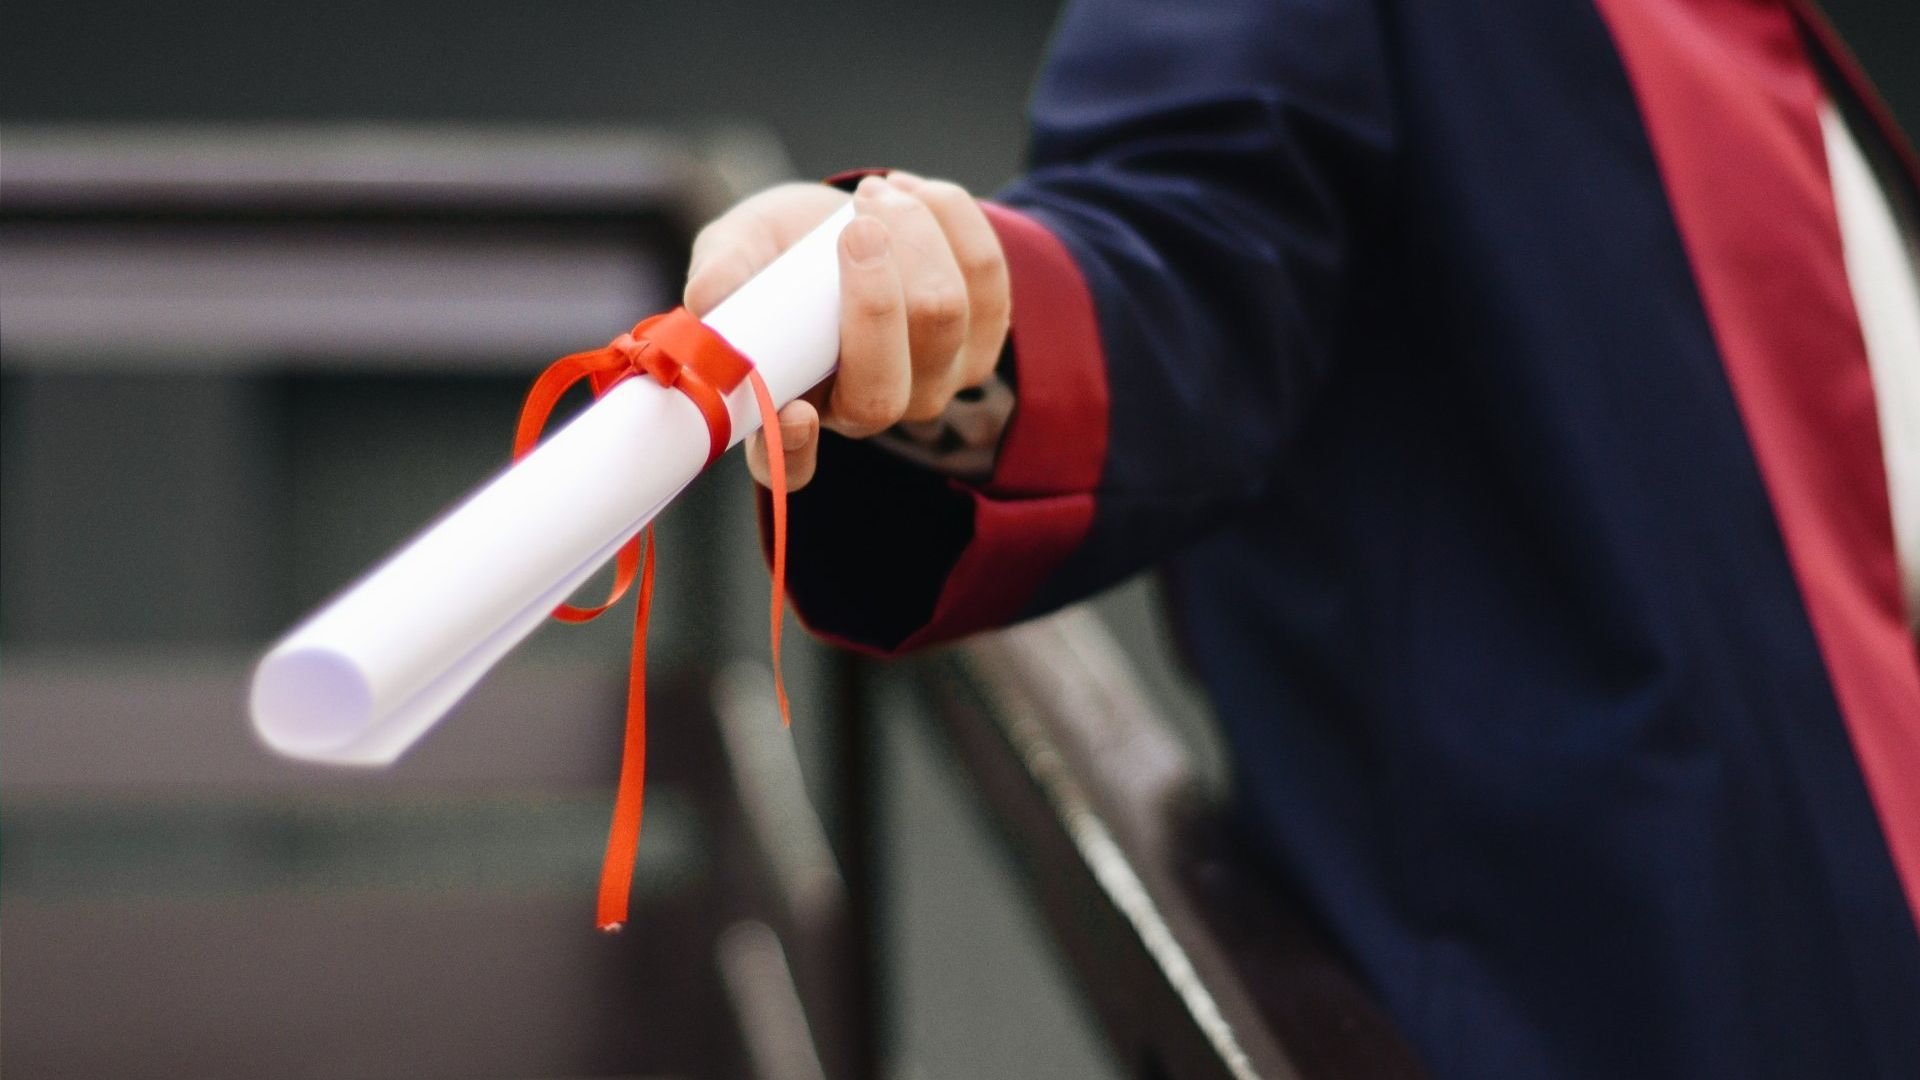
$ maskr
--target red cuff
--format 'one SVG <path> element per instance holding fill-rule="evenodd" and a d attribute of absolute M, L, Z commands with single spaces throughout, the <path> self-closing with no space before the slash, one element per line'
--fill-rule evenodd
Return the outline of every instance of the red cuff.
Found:
<path fill-rule="evenodd" d="M 1016 405 L 989 483 L 976 487 L 956 481 L 950 483 L 973 500 L 974 535 L 948 575 L 929 623 L 899 645 L 903 650 L 1006 624 L 1020 617 L 1045 579 L 1083 542 L 1094 522 L 1097 486 L 1106 460 L 1109 408 L 1107 369 L 1091 295 L 1079 268 L 1061 241 L 1037 221 L 1011 209 L 982 203 L 1007 257 L 1012 289 L 1012 341 L 1015 357 Z"/>
<path fill-rule="evenodd" d="M 1012 293 L 1012 342 L 1015 356 L 1016 404 L 1012 421 L 1004 436 L 989 490 L 1000 495 L 1092 493 L 1100 480 L 1107 452 L 1109 405 L 1106 364 L 1092 298 L 1080 270 L 1061 241 L 1036 220 L 993 203 L 981 203 L 1008 259 Z"/>
<path fill-rule="evenodd" d="M 815 634 L 848 647 L 886 655 L 1009 623 L 1032 612 L 1046 580 L 1081 546 L 1095 522 L 1097 488 L 1105 466 L 1109 422 L 1107 373 L 1092 297 L 1077 265 L 1060 240 L 1034 219 L 1005 208 L 983 204 L 1007 257 L 1011 277 L 1015 404 L 990 480 L 971 484 L 908 465 L 877 448 L 824 441 L 821 452 L 841 457 L 791 502 L 789 583 L 796 610 Z M 892 511 L 875 519 L 875 505 L 891 506 Z"/>

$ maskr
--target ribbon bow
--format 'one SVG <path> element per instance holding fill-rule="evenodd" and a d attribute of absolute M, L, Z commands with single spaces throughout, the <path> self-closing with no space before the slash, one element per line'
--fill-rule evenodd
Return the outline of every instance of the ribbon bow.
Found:
<path fill-rule="evenodd" d="M 587 379 L 596 398 L 631 376 L 644 375 L 684 394 L 698 407 L 709 429 L 709 466 L 732 444 L 731 417 L 724 397 L 744 381 L 751 384 L 768 444 L 773 538 L 770 642 L 776 695 L 783 725 L 790 724 L 790 707 L 780 668 L 786 545 L 786 493 L 784 453 L 775 403 L 762 377 L 751 362 L 683 306 L 645 320 L 600 349 L 565 356 L 551 364 L 528 391 L 516 430 L 513 454 L 515 461 L 532 451 L 562 395 L 579 382 Z M 639 587 L 631 654 L 623 752 L 613 817 L 601 872 L 596 921 L 601 930 L 616 931 L 627 921 L 630 890 L 642 820 L 645 764 L 645 640 L 653 589 L 656 547 L 651 526 L 619 548 L 611 591 L 605 602 L 589 609 L 561 603 L 552 613 L 557 620 L 578 624 L 596 618 L 617 603 L 638 578 Z"/>

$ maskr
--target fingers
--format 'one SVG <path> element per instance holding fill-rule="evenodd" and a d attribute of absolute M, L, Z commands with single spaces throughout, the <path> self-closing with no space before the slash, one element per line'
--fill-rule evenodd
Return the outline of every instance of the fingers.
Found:
<path fill-rule="evenodd" d="M 783 445 L 787 491 L 795 491 L 805 486 L 813 477 L 817 464 L 820 418 L 814 406 L 803 400 L 798 400 L 781 409 L 778 417 Z M 771 485 L 767 444 L 762 432 L 756 430 L 747 442 L 747 458 L 749 470 L 755 481 L 765 488 Z"/>
<path fill-rule="evenodd" d="M 910 358 L 907 304 L 900 269 L 900 260 L 890 228 L 879 218 L 862 212 L 844 229 L 838 243 L 842 293 L 840 366 L 828 393 L 823 423 L 830 429 L 851 437 L 866 437 L 894 425 L 907 410 L 914 374 Z"/>
<path fill-rule="evenodd" d="M 959 385 L 959 360 L 969 327 L 969 294 L 950 240 L 928 205 L 885 179 L 870 176 L 856 189 L 855 204 L 859 214 L 874 217 L 887 227 L 899 271 L 906 308 L 912 378 L 904 415 L 909 420 L 924 420 L 938 416 Z"/>
<path fill-rule="evenodd" d="M 693 244 L 683 303 L 697 315 L 704 315 L 845 202 L 848 196 L 836 190 L 816 184 L 786 184 L 749 197 L 701 230 Z"/>
<path fill-rule="evenodd" d="M 991 375 L 997 365 L 1009 326 L 1011 302 L 1009 276 L 1005 257 L 997 235 L 978 202 L 963 188 L 948 181 L 928 180 L 906 173 L 890 173 L 888 181 L 926 205 L 945 235 L 963 279 L 968 297 L 968 326 L 959 357 L 956 389 L 981 385 Z"/>
<path fill-rule="evenodd" d="M 995 232 L 977 202 L 958 185 L 897 172 L 888 178 L 867 177 L 853 196 L 856 214 L 837 242 L 842 292 L 840 363 L 834 379 L 782 412 L 789 489 L 801 488 L 815 473 L 819 429 L 825 427 L 851 437 L 867 437 L 900 423 L 938 419 L 956 391 L 985 382 L 997 364 L 1008 329 L 1011 301 L 1006 261 Z M 846 201 L 847 195 L 819 185 L 786 185 L 749 198 L 703 230 L 695 241 L 685 296 L 687 307 L 703 316 Z M 757 434 L 749 443 L 749 465 L 757 481 L 768 483 L 766 446 Z"/>

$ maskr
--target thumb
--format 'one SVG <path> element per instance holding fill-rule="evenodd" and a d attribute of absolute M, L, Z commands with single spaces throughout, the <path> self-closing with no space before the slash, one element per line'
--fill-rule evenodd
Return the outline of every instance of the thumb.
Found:
<path fill-rule="evenodd" d="M 803 400 L 796 400 L 781 410 L 778 419 L 783 447 L 788 491 L 798 491 L 812 479 L 817 465 L 819 414 L 813 405 Z M 755 431 L 747 442 L 747 463 L 753 479 L 763 487 L 770 486 L 770 472 L 766 440 L 761 432 Z"/>

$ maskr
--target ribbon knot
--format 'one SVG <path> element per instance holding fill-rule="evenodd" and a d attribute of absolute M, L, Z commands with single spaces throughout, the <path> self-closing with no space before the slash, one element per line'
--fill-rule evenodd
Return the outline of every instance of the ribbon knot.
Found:
<path fill-rule="evenodd" d="M 745 381 L 751 386 L 768 445 L 773 535 L 770 642 L 776 697 L 783 725 L 790 724 L 790 708 L 780 667 L 784 596 L 786 516 L 784 453 L 775 404 L 763 378 L 748 359 L 684 307 L 645 319 L 601 349 L 564 356 L 547 367 L 528 391 L 516 430 L 513 456 L 516 461 L 534 448 L 560 398 L 584 379 L 597 398 L 627 378 L 642 374 L 686 396 L 700 411 L 709 433 L 708 466 L 732 444 L 732 418 L 724 397 Z M 625 922 L 643 812 L 646 732 L 645 699 L 645 640 L 653 590 L 656 546 L 651 525 L 618 549 L 611 592 L 604 603 L 588 609 L 562 603 L 551 614 L 563 622 L 584 623 L 608 611 L 638 579 L 639 586 L 631 651 L 623 753 L 613 817 L 602 866 L 596 922 L 602 930 L 617 931 Z"/>
<path fill-rule="evenodd" d="M 651 374 L 665 385 L 671 385 L 672 377 L 661 377 L 664 366 L 662 359 L 658 359 L 650 366 L 646 360 L 646 354 L 650 351 L 642 341 L 634 336 L 634 332 L 627 332 L 617 336 L 608 347 L 624 358 L 632 371 Z M 678 364 L 673 366 L 673 373 L 677 375 Z"/>

